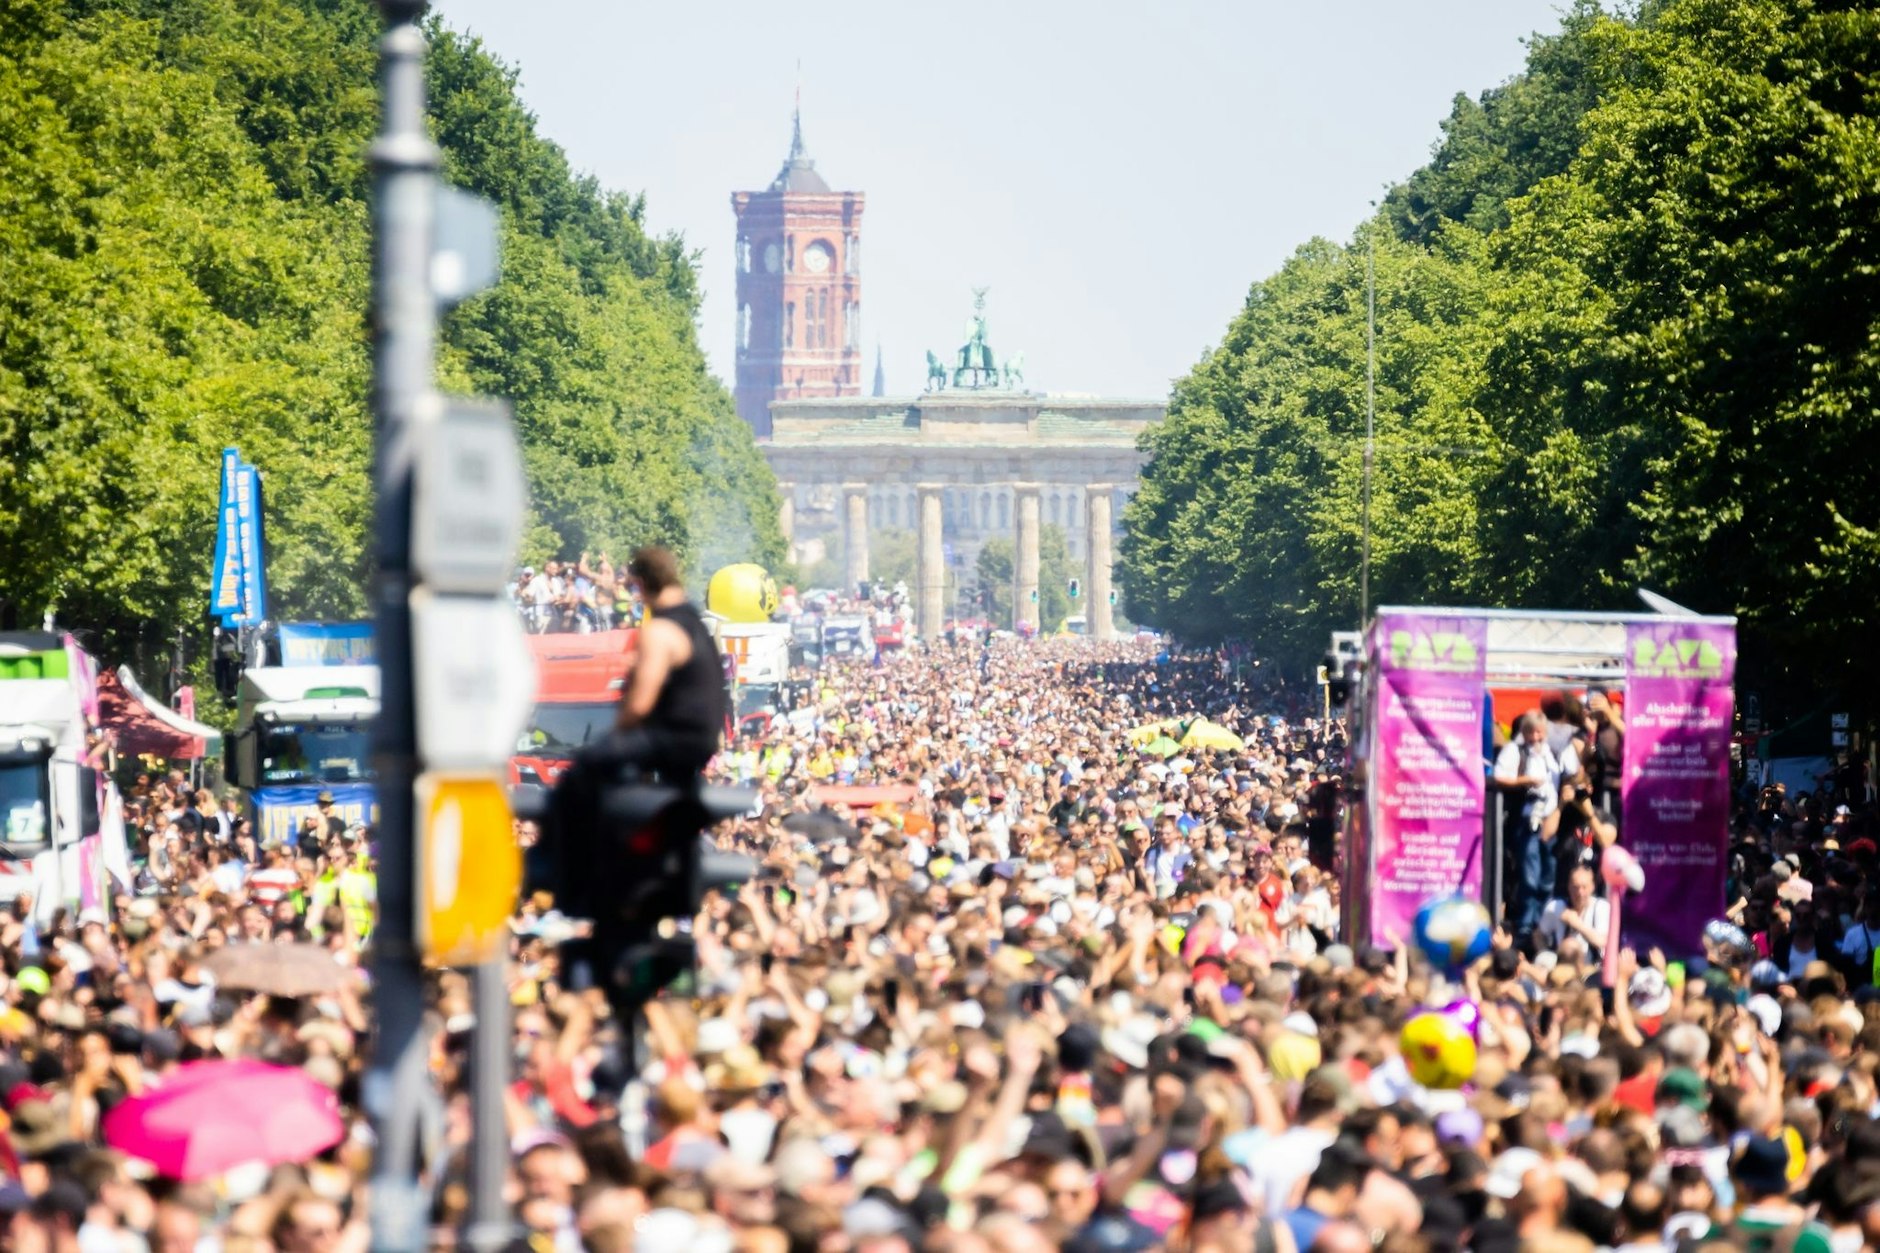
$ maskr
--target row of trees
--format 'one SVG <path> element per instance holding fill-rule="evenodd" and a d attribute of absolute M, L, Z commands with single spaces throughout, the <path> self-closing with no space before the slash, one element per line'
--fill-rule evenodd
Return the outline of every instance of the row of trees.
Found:
<path fill-rule="evenodd" d="M 219 448 L 234 444 L 267 475 L 272 598 L 284 616 L 345 617 L 362 612 L 370 499 L 367 324 L 369 273 L 368 145 L 377 123 L 376 41 L 381 22 L 371 0 L 14 0 L 0 7 L 0 378 L 0 532 L 9 539 L 0 597 L 24 624 L 50 609 L 121 656 L 154 651 L 201 617 L 209 580 Z M 707 374 L 694 331 L 699 295 L 694 262 L 680 239 L 647 231 L 643 204 L 574 174 L 516 97 L 514 76 L 474 41 L 435 25 L 429 66 L 432 122 L 450 181 L 496 200 L 503 214 L 503 281 L 452 314 L 444 329 L 440 384 L 505 397 L 515 406 L 535 507 L 525 559 L 671 542 L 700 570 L 734 559 L 780 560 L 775 485 L 723 388 Z"/>
<path fill-rule="evenodd" d="M 1295 666 L 1317 657 L 1330 630 L 1357 625 L 1365 387 L 1366 267 L 1374 262 L 1377 309 L 1377 455 L 1374 472 L 1372 601 L 1637 608 L 1632 589 L 1645 584 L 1699 609 L 1742 615 L 1746 663 L 1767 683 L 1880 689 L 1869 627 L 1880 558 L 1880 389 L 1880 14 L 1871 5 L 1823 0 L 1650 0 L 1623 17 L 1583 0 L 1553 34 L 1532 40 L 1525 74 L 1477 99 L 1458 98 L 1431 161 L 1392 191 L 1348 244 L 1312 240 L 1253 290 L 1223 340 L 1175 388 L 1169 419 L 1146 440 L 1153 459 L 1127 515 L 1121 578 L 1131 615 L 1196 638 L 1248 637 Z"/>

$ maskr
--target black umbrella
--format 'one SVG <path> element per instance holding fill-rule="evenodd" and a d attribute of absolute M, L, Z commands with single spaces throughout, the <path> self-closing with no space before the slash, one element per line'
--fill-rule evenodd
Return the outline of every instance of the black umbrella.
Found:
<path fill-rule="evenodd" d="M 817 811 L 804 813 L 794 813 L 785 817 L 781 824 L 786 831 L 805 836 L 815 843 L 849 842 L 859 838 L 859 831 L 851 824 L 826 811 Z"/>

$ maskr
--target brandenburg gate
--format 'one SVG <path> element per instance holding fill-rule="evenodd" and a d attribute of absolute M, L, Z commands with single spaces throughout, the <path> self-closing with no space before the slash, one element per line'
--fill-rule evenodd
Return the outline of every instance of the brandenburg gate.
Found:
<path fill-rule="evenodd" d="M 1083 606 L 1090 636 L 1112 638 L 1111 570 L 1121 508 L 1135 489 L 1144 459 L 1139 438 L 1166 413 L 1158 402 L 1060 397 L 1026 392 L 1016 362 L 1000 364 L 986 341 L 982 292 L 967 342 L 948 365 L 929 352 L 929 389 L 914 398 L 852 397 L 773 401 L 771 438 L 760 445 L 780 483 L 783 529 L 794 550 L 819 538 L 841 538 L 849 591 L 868 578 L 870 531 L 906 528 L 917 533 L 916 625 L 923 638 L 935 638 L 949 614 L 944 598 L 947 567 L 970 570 L 987 539 L 1008 534 L 1014 538 L 1014 614 L 1037 627 L 1041 529 L 1049 524 L 1063 531 L 1069 558 L 1082 564 Z"/>

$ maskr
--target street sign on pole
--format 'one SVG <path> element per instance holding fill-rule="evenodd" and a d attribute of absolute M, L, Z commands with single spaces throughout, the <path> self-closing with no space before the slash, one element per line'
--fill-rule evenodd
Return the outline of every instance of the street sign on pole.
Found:
<path fill-rule="evenodd" d="M 444 596 L 419 588 L 411 598 L 417 737 L 421 757 L 429 767 L 453 770 L 497 769 L 512 755 L 533 706 L 537 683 L 534 661 L 515 610 L 507 602 L 488 597 Z"/>
<path fill-rule="evenodd" d="M 456 775 L 427 772 L 415 781 L 418 827 L 418 938 L 424 955 L 448 966 L 467 966 L 500 958 L 506 953 L 508 925 L 522 882 L 522 859 L 505 790 L 496 773 Z"/>
<path fill-rule="evenodd" d="M 442 397 L 442 419 L 424 425 L 416 467 L 412 516 L 412 563 L 427 585 L 439 591 L 486 595 L 501 593 L 511 576 L 525 515 L 526 490 L 519 448 L 506 404 L 482 398 Z"/>

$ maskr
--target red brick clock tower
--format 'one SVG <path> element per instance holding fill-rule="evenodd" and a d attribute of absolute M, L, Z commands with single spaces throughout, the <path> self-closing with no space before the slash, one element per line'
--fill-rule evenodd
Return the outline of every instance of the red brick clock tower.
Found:
<path fill-rule="evenodd" d="M 774 399 L 819 398 L 861 395 L 863 382 L 860 331 L 860 229 L 865 197 L 860 192 L 833 192 L 804 153 L 799 114 L 794 119 L 790 155 L 769 188 L 760 192 L 734 192 L 732 202 L 737 223 L 736 260 L 736 400 L 738 411 L 761 439 L 770 435 L 769 403 Z"/>

